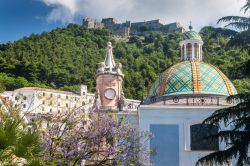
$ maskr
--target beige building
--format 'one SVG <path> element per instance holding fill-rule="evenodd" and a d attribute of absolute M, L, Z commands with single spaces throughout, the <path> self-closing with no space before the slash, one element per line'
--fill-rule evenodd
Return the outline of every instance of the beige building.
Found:
<path fill-rule="evenodd" d="M 74 93 L 66 91 L 62 91 L 58 90 L 42 88 L 34 87 L 26 87 L 14 90 L 15 91 L 8 91 L 1 94 L 2 97 L 6 97 L 22 110 L 24 113 L 39 114 L 43 115 L 44 114 L 48 114 L 65 113 L 70 110 L 80 108 L 86 105 L 91 105 L 94 101 L 94 94 L 92 93 L 88 93 L 87 90 L 87 86 L 83 85 L 81 85 L 81 89 L 79 93 Z"/>

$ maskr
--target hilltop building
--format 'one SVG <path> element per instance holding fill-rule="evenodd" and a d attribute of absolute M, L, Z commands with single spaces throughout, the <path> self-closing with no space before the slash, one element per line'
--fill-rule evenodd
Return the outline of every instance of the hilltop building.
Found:
<path fill-rule="evenodd" d="M 185 30 L 178 22 L 167 24 L 165 24 L 161 23 L 159 19 L 155 20 L 140 22 L 135 22 L 127 21 L 123 23 L 118 23 L 116 19 L 114 18 L 103 18 L 101 22 L 99 22 L 96 20 L 92 18 L 87 17 L 83 19 L 83 25 L 87 27 L 88 28 L 106 28 L 110 30 L 114 35 L 122 36 L 139 35 L 145 35 L 151 32 L 160 33 L 180 32 L 184 32 Z"/>
<path fill-rule="evenodd" d="M 28 104 L 33 103 L 30 108 L 37 114 L 58 113 L 69 110 L 68 108 L 75 108 L 80 107 L 86 104 L 93 106 L 101 112 L 112 112 L 118 115 L 123 114 L 127 114 L 130 122 L 137 128 L 144 131 L 149 131 L 153 133 L 154 138 L 146 142 L 147 150 L 156 152 L 147 157 L 152 161 L 155 166 L 165 166 L 166 164 L 170 166 L 193 166 L 200 157 L 210 153 L 215 150 L 224 149 L 225 145 L 217 140 L 204 141 L 200 139 L 208 135 L 208 125 L 201 126 L 201 122 L 216 110 L 235 105 L 237 101 L 226 97 L 237 94 L 236 89 L 227 77 L 216 67 L 203 61 L 202 47 L 203 43 L 202 39 L 198 33 L 191 30 L 184 33 L 184 39 L 179 43 L 181 48 L 180 63 L 174 64 L 163 72 L 153 85 L 147 98 L 142 104 L 139 100 L 126 99 L 123 92 L 122 84 L 124 76 L 121 64 L 115 62 L 113 55 L 111 42 L 107 46 L 107 53 L 104 61 L 100 63 L 96 72 L 96 94 L 88 93 L 86 85 L 81 87 L 81 93 L 75 94 L 68 92 L 37 88 L 24 88 L 18 89 L 12 92 L 5 92 L 5 97 L 9 95 L 11 100 L 15 103 L 18 103 L 17 94 L 22 94 L 24 101 L 21 107 L 24 111 L 28 111 Z M 214 125 L 212 132 L 217 133 L 220 129 Z M 221 126 L 220 130 L 227 129 Z"/>

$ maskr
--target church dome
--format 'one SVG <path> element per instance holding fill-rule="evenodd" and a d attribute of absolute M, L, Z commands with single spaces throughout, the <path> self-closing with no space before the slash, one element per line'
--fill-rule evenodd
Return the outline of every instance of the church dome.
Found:
<path fill-rule="evenodd" d="M 216 67 L 210 64 L 205 63 L 200 61 L 184 61 L 172 66 L 165 71 L 155 82 L 151 88 L 149 96 L 154 97 L 166 96 L 171 95 L 193 94 L 212 95 L 219 95 L 228 96 L 238 94 L 235 88 L 229 79 Z"/>
<path fill-rule="evenodd" d="M 202 41 L 202 40 L 201 36 L 197 33 L 198 32 L 192 31 L 191 30 L 186 32 L 183 34 L 183 40 L 197 40 Z"/>

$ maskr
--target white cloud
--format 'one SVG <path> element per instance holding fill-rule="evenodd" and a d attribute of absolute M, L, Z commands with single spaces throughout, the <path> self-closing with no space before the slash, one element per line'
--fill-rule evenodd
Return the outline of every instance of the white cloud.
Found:
<path fill-rule="evenodd" d="M 202 27 L 206 25 L 216 25 L 217 20 L 222 16 L 233 15 L 242 15 L 242 12 L 240 12 L 240 8 L 245 4 L 245 0 L 176 0 L 41 0 L 47 5 L 53 7 L 52 11 L 48 14 L 47 21 L 61 21 L 62 23 L 73 22 L 80 16 L 82 18 L 86 16 L 95 18 L 99 20 L 106 17 L 113 17 L 117 18 L 121 22 L 126 20 L 137 21 L 141 21 L 155 19 L 161 19 L 163 22 L 168 23 L 178 21 L 183 25 L 187 27 L 191 20 L 194 26 L 197 30 Z"/>

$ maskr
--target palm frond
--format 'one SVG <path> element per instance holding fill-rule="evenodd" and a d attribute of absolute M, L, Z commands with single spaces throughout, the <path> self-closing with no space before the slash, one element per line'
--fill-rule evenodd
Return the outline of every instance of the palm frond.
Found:
<path fill-rule="evenodd" d="M 244 11 L 245 14 L 249 9 L 250 11 L 250 0 L 247 0 L 247 3 L 240 9 Z"/>
<path fill-rule="evenodd" d="M 249 29 L 250 25 L 250 19 L 249 17 L 237 16 L 228 16 L 220 18 L 217 22 L 218 24 L 221 23 L 226 22 L 230 22 L 226 25 L 224 26 L 226 27 L 231 26 L 241 30 L 245 30 Z"/>

